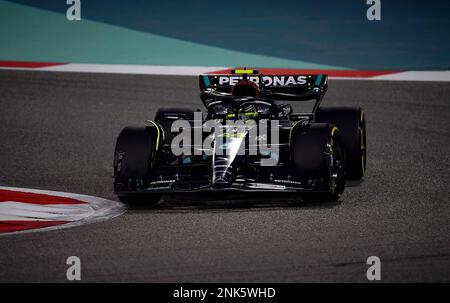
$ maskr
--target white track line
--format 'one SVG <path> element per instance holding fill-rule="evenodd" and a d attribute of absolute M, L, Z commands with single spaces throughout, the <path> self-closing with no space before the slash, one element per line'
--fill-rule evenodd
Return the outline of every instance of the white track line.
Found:
<path fill-rule="evenodd" d="M 0 67 L 0 69 L 27 70 L 39 71 L 72 72 L 97 73 L 133 74 L 160 75 L 177 75 L 196 76 L 214 71 L 228 69 L 225 67 L 212 67 L 190 66 L 160 66 L 138 65 L 105 64 L 88 64 L 70 63 L 66 64 L 46 67 L 34 68 L 6 67 Z"/>
<path fill-rule="evenodd" d="M 329 79 L 338 80 L 359 80 L 382 81 L 414 81 L 437 82 L 450 82 L 450 71 L 404 71 L 406 72 L 401 72 L 384 75 L 369 77 L 336 77 L 330 76 Z"/>
<path fill-rule="evenodd" d="M 401 72 L 393 74 L 384 75 L 372 77 L 373 80 L 379 80 L 402 81 L 427 81 L 446 82 L 450 82 L 450 71 L 404 71 L 406 72 Z"/>
<path fill-rule="evenodd" d="M 64 65 L 54 66 L 44 68 L 45 70 L 52 71 L 81 72 L 104 73 L 133 74 L 165 75 L 197 75 L 225 69 L 224 67 L 212 67 L 190 66 L 157 66 L 135 65 L 121 65 L 99 64 L 68 64 Z"/>
<path fill-rule="evenodd" d="M 160 75 L 196 76 L 216 71 L 230 69 L 226 67 L 185 66 L 161 66 L 139 65 L 107 64 L 91 64 L 69 63 L 60 65 L 44 67 L 34 68 L 8 67 L 0 67 L 0 69 L 13 70 L 43 71 L 64 72 L 100 73 L 125 74 Z M 425 81 L 450 82 L 450 71 L 406 71 L 396 73 L 378 76 L 368 77 L 336 77 L 330 76 L 330 79 L 349 80 L 375 80 L 398 81 Z"/>

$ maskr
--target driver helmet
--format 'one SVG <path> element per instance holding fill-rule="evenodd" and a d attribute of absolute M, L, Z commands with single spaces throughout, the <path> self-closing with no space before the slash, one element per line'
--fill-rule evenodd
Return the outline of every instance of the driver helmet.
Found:
<path fill-rule="evenodd" d="M 241 96 L 246 97 L 244 96 L 255 97 L 260 97 L 260 91 L 257 84 L 251 81 L 245 80 L 243 80 L 233 86 L 231 94 L 233 95 L 231 96 Z"/>

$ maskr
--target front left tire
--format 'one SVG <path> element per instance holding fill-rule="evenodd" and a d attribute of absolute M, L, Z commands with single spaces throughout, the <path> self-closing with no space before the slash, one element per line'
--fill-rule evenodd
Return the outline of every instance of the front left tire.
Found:
<path fill-rule="evenodd" d="M 117 139 L 114 157 L 114 190 L 119 193 L 124 192 L 137 192 L 142 189 L 143 185 L 147 183 L 149 179 L 151 171 L 155 166 L 156 154 L 158 140 L 158 131 L 154 125 L 145 127 L 127 127 L 122 130 Z M 157 204 L 162 195 L 154 194 L 139 194 L 123 194 L 119 195 L 119 200 L 126 204 L 138 204 L 143 203 L 153 205 Z"/>

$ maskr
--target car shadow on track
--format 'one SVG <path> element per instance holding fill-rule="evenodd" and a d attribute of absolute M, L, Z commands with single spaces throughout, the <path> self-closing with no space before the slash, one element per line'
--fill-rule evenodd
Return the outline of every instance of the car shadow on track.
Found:
<path fill-rule="evenodd" d="M 235 194 L 213 193 L 191 193 L 180 195 L 176 194 L 163 196 L 162 200 L 155 206 L 142 204 L 136 205 L 128 205 L 128 210 L 149 211 L 156 213 L 170 213 L 209 212 L 226 212 L 253 211 L 287 209 L 322 209 L 333 208 L 341 204 L 341 201 L 333 202 L 318 202 L 314 203 L 301 201 L 298 195 L 285 193 L 255 193 Z"/>

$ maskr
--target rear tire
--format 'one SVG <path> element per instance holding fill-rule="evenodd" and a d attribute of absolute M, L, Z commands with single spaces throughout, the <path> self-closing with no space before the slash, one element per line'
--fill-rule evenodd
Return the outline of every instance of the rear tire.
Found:
<path fill-rule="evenodd" d="M 363 178 L 366 170 L 366 136 L 365 115 L 361 108 L 357 107 L 326 107 L 324 108 L 319 108 L 316 115 L 316 122 L 334 124 L 340 130 L 347 160 L 346 165 L 346 177 L 350 180 L 359 180 Z"/>
<path fill-rule="evenodd" d="M 151 170 L 155 165 L 155 160 L 158 137 L 158 133 L 155 126 L 149 126 L 147 127 L 127 127 L 122 130 L 117 140 L 114 158 L 114 188 L 115 192 L 139 191 L 149 180 Z M 156 204 L 162 196 L 155 194 L 142 194 L 137 194 L 120 195 L 119 200 L 125 204 L 140 203 L 144 202 L 148 204 Z"/>
<path fill-rule="evenodd" d="M 345 152 L 343 146 L 339 129 L 333 125 L 322 123 L 313 123 L 309 127 L 296 130 L 293 137 L 293 158 L 294 170 L 299 177 L 309 178 L 324 179 L 330 183 L 330 192 L 307 192 L 300 195 L 303 201 L 320 202 L 337 201 L 343 193 L 345 186 Z"/>

